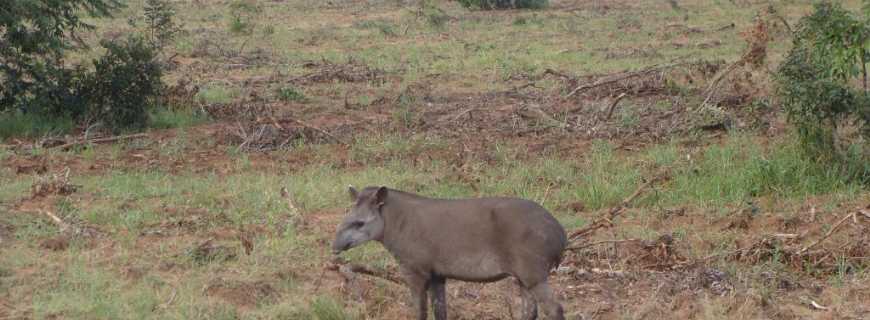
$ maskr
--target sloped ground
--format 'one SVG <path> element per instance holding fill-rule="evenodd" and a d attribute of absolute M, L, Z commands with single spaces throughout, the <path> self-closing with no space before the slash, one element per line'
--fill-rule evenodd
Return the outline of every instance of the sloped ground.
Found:
<path fill-rule="evenodd" d="M 438 3 L 445 17 L 420 14 L 416 6 L 372 1 L 318 2 L 292 1 L 263 2 L 251 37 L 228 32 L 229 4 L 223 1 L 178 1 L 187 34 L 178 40 L 171 80 L 173 97 L 212 117 L 213 122 L 192 127 L 149 131 L 145 137 L 106 144 L 81 145 L 62 151 L 52 139 L 5 141 L 0 153 L 0 318 L 122 319 L 127 318 L 228 319 L 409 319 L 406 288 L 396 283 L 395 261 L 374 243 L 347 253 L 341 262 L 362 265 L 375 275 L 342 271 L 327 248 L 346 208 L 345 185 L 386 185 L 434 196 L 514 195 L 536 200 L 552 211 L 571 233 L 597 223 L 647 180 L 656 179 L 609 224 L 573 241 L 562 265 L 551 276 L 571 319 L 861 319 L 870 317 L 870 287 L 867 280 L 870 196 L 864 187 L 819 173 L 812 164 L 797 157 L 786 127 L 770 96 L 770 72 L 788 44 L 786 21 L 793 24 L 808 7 L 801 5 L 780 6 L 771 13 L 766 2 L 559 1 L 542 11 L 469 12 L 452 3 Z M 452 319 L 506 319 L 516 316 L 518 291 L 509 280 L 494 284 L 447 283 Z M 752 48 L 757 12 L 770 39 L 763 64 L 744 63 L 710 93 L 713 79 Z M 135 15 L 142 1 L 134 1 L 118 20 L 99 22 L 101 33 L 125 31 L 124 18 Z M 708 97 L 715 107 L 700 107 Z"/>

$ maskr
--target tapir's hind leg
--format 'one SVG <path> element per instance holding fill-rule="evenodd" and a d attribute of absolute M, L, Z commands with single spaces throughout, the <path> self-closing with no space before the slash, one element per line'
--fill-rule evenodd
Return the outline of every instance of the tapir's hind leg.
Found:
<path fill-rule="evenodd" d="M 564 320 L 564 312 L 562 307 L 556 299 L 552 289 L 547 282 L 540 282 L 530 289 L 531 292 L 538 304 L 538 305 L 542 310 L 546 318 L 544 319 Z"/>
<path fill-rule="evenodd" d="M 431 300 L 431 304 L 434 314 L 435 320 L 447 320 L 446 288 L 445 278 L 441 277 L 433 277 L 429 283 L 429 287 Z"/>

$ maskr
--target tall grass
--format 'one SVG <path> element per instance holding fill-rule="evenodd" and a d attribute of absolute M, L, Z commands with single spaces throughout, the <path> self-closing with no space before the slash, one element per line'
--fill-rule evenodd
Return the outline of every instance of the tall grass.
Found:
<path fill-rule="evenodd" d="M 0 112 L 0 141 L 15 137 L 28 138 L 34 138 L 49 135 L 61 135 L 70 132 L 74 127 L 74 123 L 72 119 L 61 117 L 51 117 L 43 116 L 32 113 L 23 113 L 14 111 L 12 112 Z"/>

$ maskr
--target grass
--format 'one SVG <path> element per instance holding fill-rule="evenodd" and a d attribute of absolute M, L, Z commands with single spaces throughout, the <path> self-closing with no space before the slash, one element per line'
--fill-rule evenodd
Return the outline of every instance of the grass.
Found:
<path fill-rule="evenodd" d="M 197 110 L 189 108 L 185 109 L 178 109 L 174 110 L 165 108 L 158 108 L 155 110 L 151 111 L 150 118 L 149 127 L 157 129 L 182 128 L 189 127 L 204 123 L 208 121 L 208 117 Z"/>
<path fill-rule="evenodd" d="M 238 89 L 226 87 L 226 86 L 218 84 L 213 84 L 205 87 L 199 92 L 197 94 L 197 98 L 201 101 L 205 103 L 228 103 L 234 100 L 239 94 Z"/>
<path fill-rule="evenodd" d="M 0 112 L 0 142 L 14 137 L 33 138 L 38 138 L 48 136 L 54 136 L 66 134 L 74 128 L 74 124 L 72 120 L 68 118 L 58 117 L 50 117 L 42 116 L 31 113 L 26 114 L 16 111 L 8 112 Z"/>

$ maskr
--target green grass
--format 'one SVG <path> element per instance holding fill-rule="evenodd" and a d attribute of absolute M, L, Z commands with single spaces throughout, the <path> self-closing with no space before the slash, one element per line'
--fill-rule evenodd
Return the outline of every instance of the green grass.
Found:
<path fill-rule="evenodd" d="M 151 111 L 150 118 L 149 127 L 157 129 L 182 128 L 189 127 L 204 123 L 208 121 L 208 117 L 197 110 L 191 108 L 174 110 L 163 108 L 158 108 Z"/>
<path fill-rule="evenodd" d="M 201 101 L 205 103 L 228 103 L 234 100 L 239 94 L 239 90 L 235 88 L 229 88 L 226 86 L 218 84 L 212 84 L 204 87 L 201 91 L 197 93 L 197 98 Z"/>
<path fill-rule="evenodd" d="M 848 178 L 829 168 L 804 157 L 797 145 L 791 141 L 783 141 L 772 145 L 766 150 L 754 142 L 751 136 L 737 135 L 728 138 L 723 144 L 710 146 L 695 158 L 682 161 L 674 170 L 674 176 L 668 190 L 660 194 L 661 200 L 668 205 L 674 205 L 682 203 L 693 203 L 703 206 L 719 206 L 741 202 L 757 197 L 768 196 L 784 199 L 799 199 L 812 195 L 846 193 L 855 194 L 863 188 L 858 182 L 850 182 Z M 673 158 L 659 151 L 654 156 L 668 160 Z"/>
<path fill-rule="evenodd" d="M 20 112 L 14 111 L 12 112 L 0 112 L 0 141 L 16 137 L 25 138 L 37 138 L 47 136 L 56 136 L 68 133 L 74 128 L 74 123 L 70 118 L 40 116 L 33 113 L 24 114 Z"/>
<path fill-rule="evenodd" d="M 59 315 L 66 318 L 121 319 L 141 319 L 152 311 L 161 302 L 154 290 L 143 283 L 131 285 L 127 283 L 118 281 L 118 274 L 89 265 L 84 259 L 71 258 L 68 265 L 57 276 L 58 280 L 53 285 L 41 288 L 34 296 L 32 303 L 33 314 L 36 319 L 52 318 Z"/>

